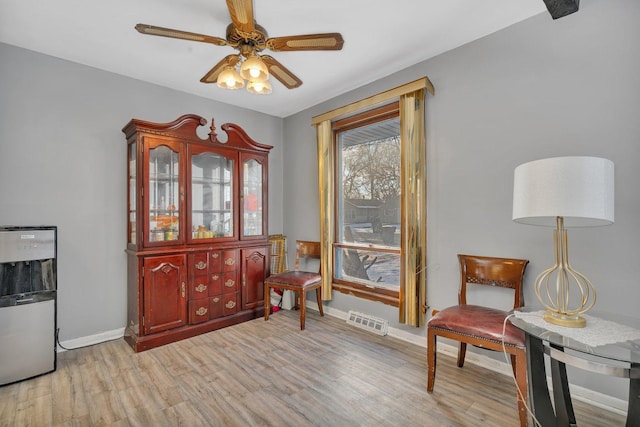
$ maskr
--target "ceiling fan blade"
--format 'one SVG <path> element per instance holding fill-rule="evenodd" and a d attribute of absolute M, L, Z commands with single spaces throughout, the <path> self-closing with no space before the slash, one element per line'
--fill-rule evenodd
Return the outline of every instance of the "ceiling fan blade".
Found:
<path fill-rule="evenodd" d="M 252 33 L 255 29 L 255 24 L 253 12 L 252 0 L 226 0 L 227 5 L 233 25 L 239 31 L 247 33 Z"/>
<path fill-rule="evenodd" d="M 343 46 L 344 41 L 340 33 L 325 33 L 321 34 L 314 34 L 269 38 L 266 42 L 266 47 L 273 51 L 290 51 L 313 50 L 341 50 Z"/>
<path fill-rule="evenodd" d="M 144 24 L 136 24 L 135 29 L 142 34 L 153 35 L 174 38 L 209 43 L 219 46 L 226 46 L 231 44 L 227 40 L 217 37 L 199 34 L 178 30 L 160 27 Z"/>
<path fill-rule="evenodd" d="M 302 81 L 296 76 L 292 73 L 280 63 L 272 57 L 268 55 L 261 55 L 260 57 L 267 66 L 269 70 L 269 73 L 273 76 L 289 89 L 293 89 L 298 87 L 302 85 Z"/>
<path fill-rule="evenodd" d="M 216 83 L 218 76 L 223 69 L 227 66 L 235 66 L 241 60 L 240 55 L 232 54 L 227 56 L 217 63 L 199 82 L 206 83 Z"/>

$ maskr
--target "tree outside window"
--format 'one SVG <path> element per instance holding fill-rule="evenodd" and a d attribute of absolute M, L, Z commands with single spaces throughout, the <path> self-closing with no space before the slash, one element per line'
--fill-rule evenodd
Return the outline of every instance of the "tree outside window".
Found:
<path fill-rule="evenodd" d="M 344 128 L 339 121 L 335 130 L 337 187 L 336 192 L 336 203 L 337 209 L 334 281 L 339 284 L 362 286 L 387 292 L 397 292 L 400 284 L 400 201 L 401 194 L 400 129 L 398 110 L 396 104 L 362 114 L 363 121 L 358 117 L 351 118 L 342 123 Z"/>

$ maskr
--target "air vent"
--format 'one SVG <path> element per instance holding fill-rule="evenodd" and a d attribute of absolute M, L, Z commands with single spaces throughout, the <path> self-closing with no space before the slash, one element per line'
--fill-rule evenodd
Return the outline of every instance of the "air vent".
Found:
<path fill-rule="evenodd" d="M 353 311 L 349 311 L 347 319 L 347 323 L 357 327 L 363 329 L 367 330 L 379 335 L 385 336 L 388 332 L 388 321 L 384 319 L 379 318 L 366 314 L 358 312 Z"/>

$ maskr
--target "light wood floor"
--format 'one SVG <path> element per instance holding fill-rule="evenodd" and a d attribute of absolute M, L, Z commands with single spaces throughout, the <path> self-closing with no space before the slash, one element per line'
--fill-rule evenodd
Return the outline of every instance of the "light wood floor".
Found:
<path fill-rule="evenodd" d="M 469 364 L 462 369 L 457 368 L 452 358 L 440 355 L 434 394 L 426 393 L 426 349 L 389 337 L 381 337 L 348 325 L 344 321 L 329 317 L 320 318 L 316 312 L 308 312 L 305 331 L 300 332 L 297 313 L 285 311 L 274 314 L 268 322 L 259 319 L 137 354 L 122 339 L 59 354 L 57 372 L 0 388 L 0 426 L 332 426 L 518 426 L 515 387 L 511 378 Z M 579 426 L 624 426 L 624 417 L 576 402 L 575 408 Z"/>

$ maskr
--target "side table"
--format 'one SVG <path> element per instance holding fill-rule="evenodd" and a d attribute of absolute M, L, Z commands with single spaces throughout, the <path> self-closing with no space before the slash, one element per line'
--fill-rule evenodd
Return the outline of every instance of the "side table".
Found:
<path fill-rule="evenodd" d="M 606 314 L 586 315 L 587 327 L 578 329 L 558 326 L 545 322 L 542 318 L 543 312 L 529 307 L 524 307 L 514 312 L 510 320 L 514 325 L 525 332 L 525 340 L 527 355 L 529 402 L 531 411 L 543 427 L 555 427 L 576 426 L 575 418 L 567 379 L 566 364 L 585 370 L 611 376 L 629 378 L 629 397 L 626 427 L 640 427 L 640 319 Z M 545 355 L 550 358 L 553 397 L 554 407 L 552 405 L 546 378 Z"/>

